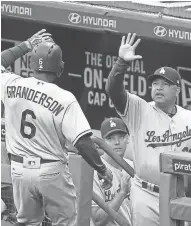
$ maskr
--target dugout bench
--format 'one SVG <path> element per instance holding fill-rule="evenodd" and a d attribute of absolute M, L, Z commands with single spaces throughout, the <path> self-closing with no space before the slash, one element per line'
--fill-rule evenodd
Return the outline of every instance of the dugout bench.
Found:
<path fill-rule="evenodd" d="M 184 186 L 184 175 L 191 176 L 191 153 L 175 153 L 169 152 L 167 153 L 162 153 L 160 156 L 160 182 L 161 180 L 160 187 L 160 206 L 159 204 L 160 212 L 160 226 L 180 226 L 184 225 L 184 221 L 191 222 L 191 198 L 185 197 Z"/>

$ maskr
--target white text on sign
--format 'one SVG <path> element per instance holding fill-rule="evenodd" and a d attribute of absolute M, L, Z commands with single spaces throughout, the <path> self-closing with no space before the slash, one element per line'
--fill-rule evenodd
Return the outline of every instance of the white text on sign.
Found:
<path fill-rule="evenodd" d="M 98 106 L 102 106 L 107 103 L 109 107 L 113 108 L 113 104 L 105 92 L 105 87 L 109 73 L 111 69 L 117 60 L 117 56 L 112 56 L 108 54 L 104 55 L 100 53 L 96 53 L 87 51 L 85 53 L 85 62 L 86 66 L 84 69 L 83 80 L 84 78 L 84 85 L 89 89 L 88 96 L 88 104 Z M 144 68 L 144 64 L 143 60 L 135 60 L 129 64 L 128 69 L 127 67 L 127 72 L 124 77 L 124 86 L 126 90 L 132 93 L 143 97 L 147 95 L 147 81 L 145 76 L 146 72 Z"/>

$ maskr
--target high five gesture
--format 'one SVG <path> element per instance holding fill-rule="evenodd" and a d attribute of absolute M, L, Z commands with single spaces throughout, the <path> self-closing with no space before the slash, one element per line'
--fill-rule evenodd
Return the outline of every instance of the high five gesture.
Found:
<path fill-rule="evenodd" d="M 141 41 L 141 39 L 137 39 L 137 41 L 135 41 L 136 35 L 134 32 L 132 36 L 130 32 L 127 36 L 127 38 L 124 36 L 123 36 L 121 41 L 121 45 L 119 49 L 119 57 L 126 61 L 131 61 L 139 59 L 142 59 L 142 56 L 140 55 L 135 55 L 135 51 L 137 47 Z"/>

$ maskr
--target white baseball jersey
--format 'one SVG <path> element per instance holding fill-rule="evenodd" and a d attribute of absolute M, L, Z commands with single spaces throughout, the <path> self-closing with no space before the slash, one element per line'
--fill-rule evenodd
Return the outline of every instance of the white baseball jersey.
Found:
<path fill-rule="evenodd" d="M 93 190 L 100 198 L 106 202 L 108 202 L 112 200 L 117 194 L 121 189 L 121 178 L 126 178 L 127 173 L 123 170 L 117 169 L 108 163 L 102 158 L 103 163 L 105 164 L 107 168 L 111 170 L 113 175 L 112 186 L 110 189 L 106 190 L 102 189 L 101 185 L 101 181 L 98 178 L 98 177 L 97 173 L 94 173 Z M 127 221 L 131 226 L 131 207 L 130 202 L 127 197 L 121 205 L 118 211 L 118 212 L 123 218 L 127 220 Z M 109 222 L 108 223 L 106 226 L 117 226 L 118 224 L 114 220 Z M 132 161 L 125 159 L 123 160 L 125 160 L 133 167 Z M 97 204 L 94 202 L 92 202 L 92 207 L 96 206 L 97 208 Z"/>
<path fill-rule="evenodd" d="M 10 164 L 8 157 L 8 156 L 5 143 L 5 119 L 3 118 L 1 118 L 1 163 L 4 164 Z"/>
<path fill-rule="evenodd" d="M 177 106 L 177 112 L 172 118 L 155 106 L 155 102 L 148 103 L 144 100 L 133 94 L 127 93 L 127 101 L 125 110 L 124 115 L 119 114 L 128 127 L 129 130 L 132 137 L 134 154 L 134 159 L 135 169 L 137 176 L 143 180 L 159 185 L 160 178 L 159 163 L 159 157 L 160 153 L 171 151 L 174 152 L 191 152 L 191 111 L 186 110 L 179 106 Z"/>
<path fill-rule="evenodd" d="M 1 74 L 1 90 L 2 100 L 5 106 L 5 116 L 6 138 L 7 151 L 12 154 L 28 157 L 30 156 L 41 157 L 42 159 L 59 160 L 64 162 L 68 161 L 68 155 L 65 146 L 65 140 L 67 139 L 74 145 L 80 137 L 91 132 L 89 124 L 73 94 L 56 86 L 56 85 L 39 80 L 33 77 L 27 78 L 23 78 L 8 71 L 2 67 Z"/>

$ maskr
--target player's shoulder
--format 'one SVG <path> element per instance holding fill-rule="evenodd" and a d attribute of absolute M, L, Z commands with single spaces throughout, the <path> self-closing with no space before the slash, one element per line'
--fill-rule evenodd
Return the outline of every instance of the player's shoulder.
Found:
<path fill-rule="evenodd" d="M 153 101 L 149 101 L 151 102 L 147 102 L 147 106 L 149 106 L 147 108 L 149 113 L 153 112 L 154 114 L 155 117 L 156 113 L 158 114 L 160 111 L 158 107 L 157 109 L 156 103 Z"/>
<path fill-rule="evenodd" d="M 155 112 L 156 114 L 157 112 L 157 116 L 158 114 L 161 115 L 162 110 L 158 107 L 157 106 L 155 102 L 153 101 L 150 102 L 148 102 L 149 106 L 150 106 L 149 110 L 152 110 L 154 112 L 154 116 L 156 116 Z"/>
<path fill-rule="evenodd" d="M 1 65 L 1 73 L 6 73 L 7 70 Z"/>
<path fill-rule="evenodd" d="M 76 101 L 76 97 L 71 92 L 59 87 L 60 86 L 58 86 L 54 84 L 52 84 L 54 88 L 54 94 L 57 98 L 55 99 L 59 99 L 62 100 L 66 103 L 71 103 L 75 101 Z"/>
<path fill-rule="evenodd" d="M 1 64 L 1 74 L 8 74 L 12 75 L 10 74 L 17 76 L 19 76 L 15 74 L 7 69 L 3 66 Z"/>
<path fill-rule="evenodd" d="M 177 114 L 185 116 L 190 116 L 191 118 L 191 111 L 184 108 L 180 106 L 176 105 L 177 110 Z"/>
<path fill-rule="evenodd" d="M 8 74 L 12 74 L 12 72 L 11 72 L 5 68 L 5 67 L 1 65 L 1 75 Z"/>
<path fill-rule="evenodd" d="M 14 73 L 10 71 L 3 66 L 1 64 L 1 82 L 2 84 L 6 84 L 13 81 L 14 80 L 18 78 L 22 78 L 18 75 L 17 75 Z"/>

